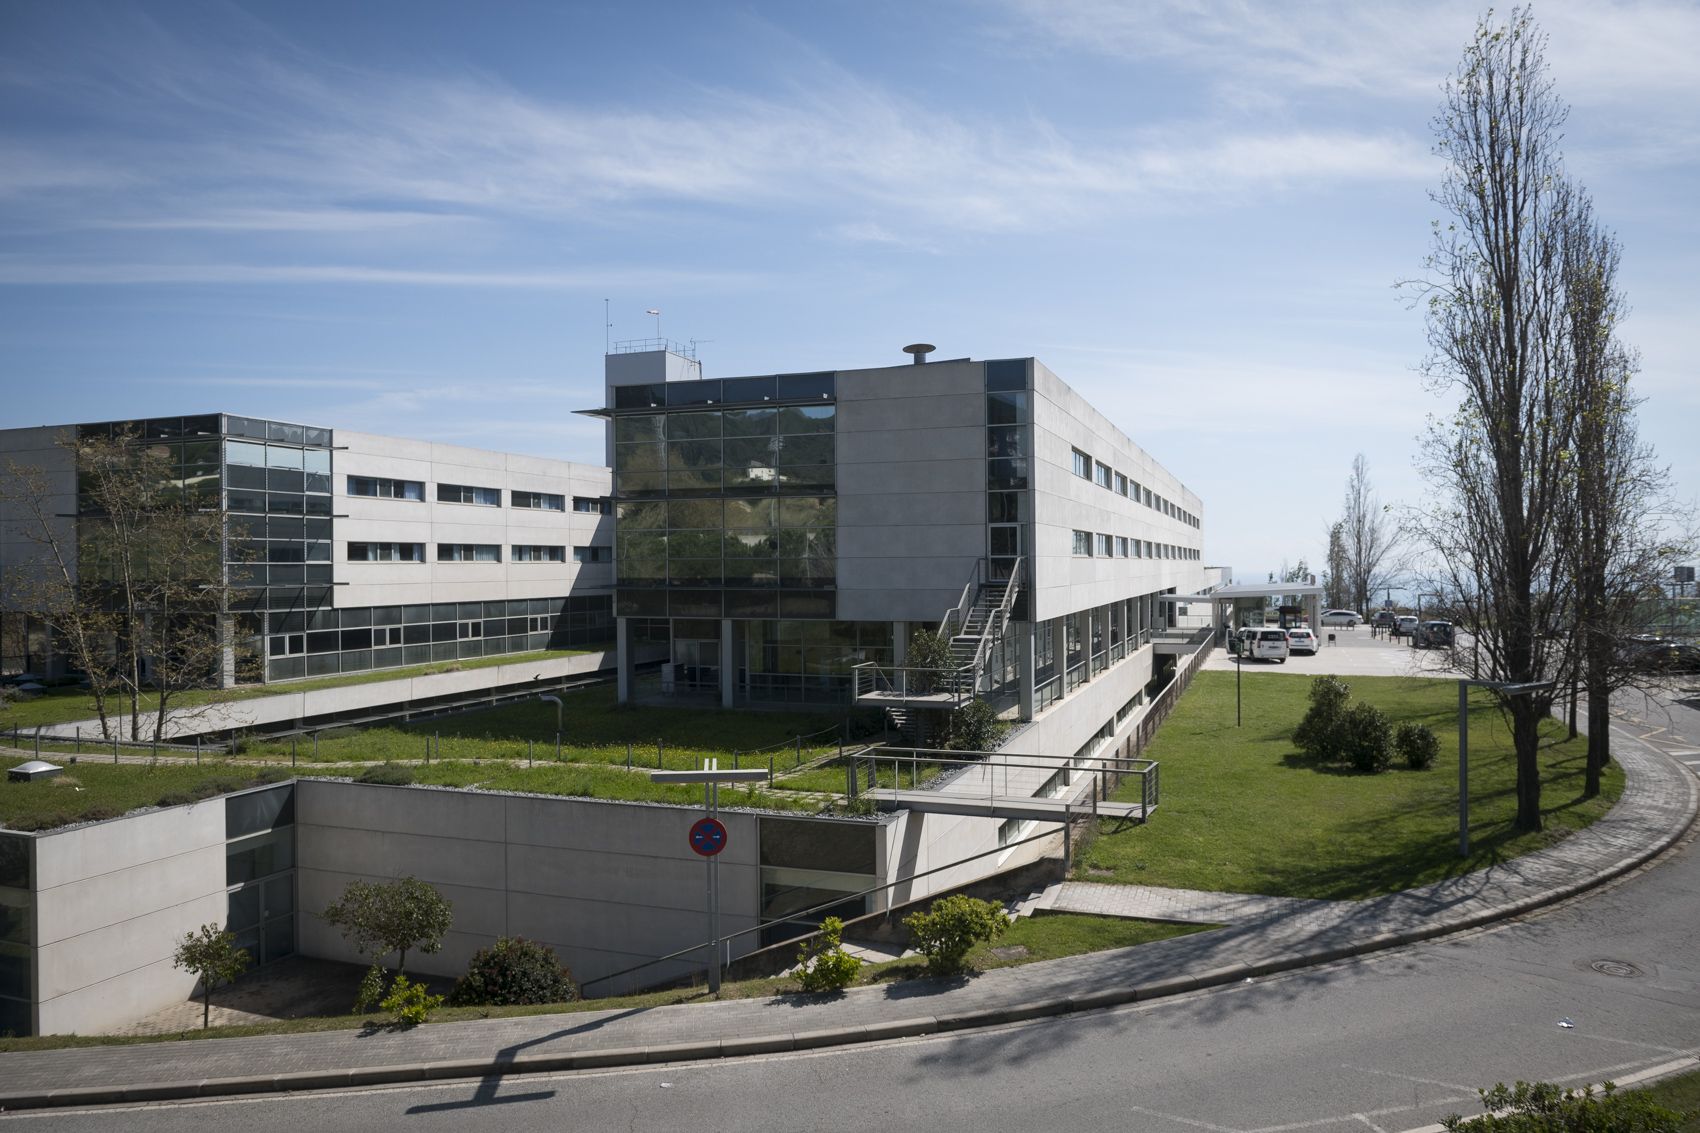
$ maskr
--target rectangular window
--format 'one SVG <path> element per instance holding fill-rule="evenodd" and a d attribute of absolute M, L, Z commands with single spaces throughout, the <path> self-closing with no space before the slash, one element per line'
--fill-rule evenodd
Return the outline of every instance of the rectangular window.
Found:
<path fill-rule="evenodd" d="M 1153 493 L 1148 487 L 1144 489 L 1143 503 L 1149 507 L 1153 506 Z"/>
<path fill-rule="evenodd" d="M 1097 535 L 1097 552 L 1098 556 L 1107 558 L 1114 557 L 1114 549 L 1112 536 L 1101 533 Z"/>
<path fill-rule="evenodd" d="M 610 499 L 606 497 L 583 497 L 573 496 L 573 512 L 608 515 L 612 513 L 612 504 Z"/>
<path fill-rule="evenodd" d="M 546 615 L 527 615 L 527 632 L 535 633 L 540 632 L 552 632 L 554 628 L 552 616 Z"/>
<path fill-rule="evenodd" d="M 499 507 L 501 502 L 499 489 L 473 486 L 439 483 L 437 489 L 437 498 L 438 502 L 469 504 L 484 506 Z"/>
<path fill-rule="evenodd" d="M 1126 476 L 1118 472 L 1114 478 L 1114 490 L 1116 494 L 1124 497 L 1128 495 L 1128 488 L 1129 482 Z"/>
<path fill-rule="evenodd" d="M 351 496 L 404 499 L 422 501 L 424 497 L 424 482 L 386 478 L 351 476 L 347 476 L 347 494 Z"/>
<path fill-rule="evenodd" d="M 565 547 L 544 545 L 511 545 L 512 562 L 565 562 Z"/>
<path fill-rule="evenodd" d="M 1085 531 L 1073 530 L 1073 552 L 1074 556 L 1090 557 L 1092 553 L 1092 533 Z"/>
<path fill-rule="evenodd" d="M 372 630 L 374 647 L 400 646 L 403 642 L 402 626 L 379 626 Z"/>
<path fill-rule="evenodd" d="M 1093 480 L 1098 486 L 1109 489 L 1112 483 L 1112 471 L 1110 467 L 1102 463 L 1095 463 Z"/>
<path fill-rule="evenodd" d="M 1117 551 L 1118 557 L 1125 558 L 1129 557 L 1129 539 L 1126 537 L 1117 537 Z"/>
<path fill-rule="evenodd" d="M 1091 480 L 1093 462 L 1091 456 L 1075 448 L 1072 452 L 1072 469 L 1075 476 L 1085 479 Z"/>
<path fill-rule="evenodd" d="M 578 563 L 605 563 L 612 562 L 612 548 L 607 546 L 575 546 L 573 550 L 574 561 Z"/>
<path fill-rule="evenodd" d="M 391 543 L 349 542 L 348 547 L 348 562 L 424 562 L 423 544 L 415 543 Z"/>
<path fill-rule="evenodd" d="M 500 545 L 482 545 L 455 543 L 439 543 L 437 547 L 437 562 L 501 562 Z"/>
<path fill-rule="evenodd" d="M 458 640 L 467 640 L 483 638 L 483 625 L 482 621 L 469 620 L 456 622 L 456 635 Z"/>
<path fill-rule="evenodd" d="M 513 490 L 510 494 L 512 506 L 516 508 L 561 511 L 565 511 L 565 496 L 559 494 Z"/>

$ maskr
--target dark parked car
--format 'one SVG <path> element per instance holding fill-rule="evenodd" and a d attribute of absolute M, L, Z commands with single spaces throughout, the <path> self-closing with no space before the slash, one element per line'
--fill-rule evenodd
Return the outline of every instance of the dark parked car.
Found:
<path fill-rule="evenodd" d="M 1636 636 L 1628 639 L 1624 644 L 1624 656 L 1633 667 L 1644 672 L 1700 672 L 1700 647 L 1688 643 L 1648 636 Z"/>
<path fill-rule="evenodd" d="M 1447 647 L 1454 643 L 1454 628 L 1452 623 L 1442 620 L 1431 620 L 1420 623 L 1416 628 L 1412 643 L 1415 648 Z"/>
<path fill-rule="evenodd" d="M 1377 627 L 1384 628 L 1392 628 L 1396 622 L 1396 616 L 1392 611 L 1386 610 L 1382 610 L 1375 613 L 1372 624 Z"/>

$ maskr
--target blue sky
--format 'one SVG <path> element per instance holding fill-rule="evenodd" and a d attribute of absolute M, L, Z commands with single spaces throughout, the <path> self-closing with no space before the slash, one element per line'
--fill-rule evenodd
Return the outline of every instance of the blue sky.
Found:
<path fill-rule="evenodd" d="M 698 343 L 708 376 L 889 364 L 914 340 L 937 343 L 942 357 L 1038 355 L 1205 499 L 1206 556 L 1249 578 L 1302 555 L 1316 564 L 1354 453 L 1363 451 L 1388 502 L 1421 503 L 1425 490 L 1410 466 L 1425 416 L 1452 404 L 1423 387 L 1424 326 L 1393 285 L 1420 274 L 1440 175 L 1428 125 L 1479 11 L 1468 3 L 1113 3 L 1108 0 L 596 5 L 534 2 L 154 3 L 7 0 L 0 9 L 0 417 L 5 425 L 214 409 L 597 461 L 601 427 L 571 412 L 600 402 L 605 297 L 619 338 L 662 333 Z M 1625 246 L 1622 280 L 1634 312 L 1623 332 L 1642 354 L 1643 429 L 1688 497 L 1700 490 L 1699 283 L 1700 5 L 1596 2 L 1538 4 L 1554 80 L 1572 108 L 1564 151 Z"/>

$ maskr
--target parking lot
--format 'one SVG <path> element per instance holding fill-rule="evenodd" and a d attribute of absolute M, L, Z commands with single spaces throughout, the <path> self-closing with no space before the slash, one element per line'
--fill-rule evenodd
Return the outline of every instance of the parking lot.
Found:
<path fill-rule="evenodd" d="M 1249 673 L 1263 672 L 1376 676 L 1419 676 L 1454 679 L 1461 674 L 1449 666 L 1450 651 L 1442 649 L 1416 649 L 1411 647 L 1409 638 L 1391 639 L 1385 636 L 1373 636 L 1368 626 L 1360 625 L 1354 628 L 1323 627 L 1316 631 L 1319 643 L 1317 655 L 1292 655 L 1284 662 L 1265 660 L 1245 660 L 1245 670 Z M 1203 664 L 1206 670 L 1233 671 L 1241 660 L 1220 645 Z M 1469 636 L 1460 632 L 1456 648 L 1467 651 L 1470 647 Z"/>

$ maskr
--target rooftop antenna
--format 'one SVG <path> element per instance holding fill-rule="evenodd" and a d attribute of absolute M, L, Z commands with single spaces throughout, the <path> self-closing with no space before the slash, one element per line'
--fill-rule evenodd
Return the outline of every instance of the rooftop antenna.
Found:
<path fill-rule="evenodd" d="M 932 344 L 922 343 L 915 343 L 902 348 L 903 352 L 911 355 L 913 364 L 919 365 L 927 362 L 927 355 L 938 348 Z"/>

